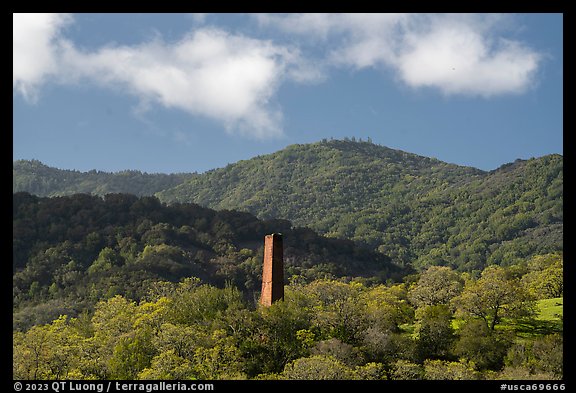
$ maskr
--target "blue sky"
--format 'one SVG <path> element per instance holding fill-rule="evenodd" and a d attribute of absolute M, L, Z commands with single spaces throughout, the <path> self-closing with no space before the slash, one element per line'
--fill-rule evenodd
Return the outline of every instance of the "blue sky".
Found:
<path fill-rule="evenodd" d="M 62 169 L 117 171 L 131 168 L 151 173 L 200 172 L 282 149 L 290 144 L 315 142 L 325 138 L 371 138 L 374 143 L 454 163 L 489 170 L 511 161 L 563 152 L 563 14 L 46 14 L 15 14 L 13 21 L 13 159 L 35 159 Z"/>

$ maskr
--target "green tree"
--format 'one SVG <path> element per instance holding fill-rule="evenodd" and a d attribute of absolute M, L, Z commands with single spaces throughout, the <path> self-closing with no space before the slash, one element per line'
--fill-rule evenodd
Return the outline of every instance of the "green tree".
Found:
<path fill-rule="evenodd" d="M 391 379 L 398 380 L 420 380 L 424 379 L 424 369 L 422 365 L 415 363 L 402 359 L 400 359 L 394 363 L 391 375 Z"/>
<path fill-rule="evenodd" d="M 532 294 L 539 299 L 554 298 L 563 296 L 563 259 L 561 255 L 557 254 L 550 254 L 543 256 L 536 256 L 529 261 L 529 267 L 531 271 L 526 274 L 522 277 L 522 281 Z"/>
<path fill-rule="evenodd" d="M 373 327 L 378 327 L 383 330 L 389 330 L 393 332 L 399 332 L 400 325 L 412 322 L 414 315 L 414 311 L 407 298 L 406 286 L 402 284 L 389 286 L 379 285 L 371 288 L 363 294 L 362 301 L 366 303 L 366 316 L 368 317 L 369 325 Z"/>
<path fill-rule="evenodd" d="M 69 322 L 67 316 L 61 316 L 50 324 L 33 327 L 25 333 L 14 332 L 13 359 L 13 370 L 15 379 L 74 379 L 82 376 L 77 367 L 81 351 L 81 346 L 83 339 Z"/>
<path fill-rule="evenodd" d="M 490 266 L 483 270 L 481 277 L 477 280 L 469 280 L 466 285 L 462 293 L 455 301 L 460 310 L 466 314 L 481 318 L 491 330 L 494 330 L 496 325 L 501 322 L 502 317 L 508 317 L 512 318 L 533 315 L 535 305 L 527 292 L 521 284 L 518 279 L 510 278 L 507 272 L 504 268 L 497 266 Z"/>
<path fill-rule="evenodd" d="M 282 373 L 283 377 L 287 379 L 304 380 L 343 380 L 358 379 L 354 370 L 332 357 L 320 355 L 315 355 L 310 357 L 300 358 L 286 365 L 285 369 Z"/>
<path fill-rule="evenodd" d="M 123 371 L 118 371 L 123 368 L 122 362 L 130 360 L 128 358 L 129 354 L 123 353 L 133 348 L 137 348 L 141 342 L 134 336 L 133 328 L 137 313 L 136 312 L 137 307 L 135 303 L 128 300 L 121 296 L 117 295 L 105 301 L 99 302 L 96 306 L 92 322 L 94 329 L 94 336 L 91 340 L 92 348 L 85 360 L 86 368 L 93 371 L 98 379 L 107 379 L 116 371 L 123 373 Z"/>
<path fill-rule="evenodd" d="M 355 379 L 366 380 L 384 380 L 388 379 L 388 371 L 385 365 L 381 363 L 374 362 L 370 362 L 361 366 L 357 366 L 354 370 L 355 374 Z"/>
<path fill-rule="evenodd" d="M 398 359 L 414 360 L 414 341 L 409 337 L 403 334 L 394 332 L 377 327 L 369 327 L 363 334 L 362 348 L 365 355 L 368 360 L 384 364 L 388 377 L 392 373 L 394 364 Z"/>
<path fill-rule="evenodd" d="M 92 263 L 88 269 L 88 273 L 92 274 L 109 270 L 114 266 L 120 264 L 120 259 L 117 253 L 112 249 L 108 247 L 104 247 L 100 252 L 97 259 Z"/>
<path fill-rule="evenodd" d="M 221 330 L 216 330 L 211 334 L 209 345 L 200 347 L 195 350 L 193 369 L 199 379 L 245 379 L 246 377 L 242 371 L 243 367 L 241 353 L 235 344 L 232 337 L 226 335 L 225 331 Z"/>
<path fill-rule="evenodd" d="M 228 313 L 244 308 L 244 304 L 242 294 L 236 287 L 228 286 L 224 288 L 219 288 L 206 284 L 201 284 L 199 279 L 195 278 L 184 279 L 178 286 L 170 304 L 169 312 L 173 321 L 183 324 L 192 325 L 207 325 L 214 324 L 220 326 Z"/>
<path fill-rule="evenodd" d="M 424 369 L 425 379 L 430 380 L 473 380 L 480 379 L 479 373 L 475 371 L 471 365 L 464 362 L 454 362 L 439 360 L 426 360 L 424 363 Z"/>
<path fill-rule="evenodd" d="M 108 365 L 112 378 L 129 379 L 135 379 L 143 369 L 149 367 L 157 352 L 155 345 L 156 338 L 167 320 L 171 303 L 171 299 L 165 297 L 161 297 L 155 302 L 141 302 L 135 309 L 131 320 L 132 324 L 129 331 L 121 336 L 120 340 L 116 344 Z"/>
<path fill-rule="evenodd" d="M 452 345 L 456 337 L 452 325 L 452 319 L 453 315 L 448 305 L 442 304 L 438 305 L 434 305 L 421 308 L 417 311 L 416 316 L 417 322 L 415 326 L 415 334 L 417 337 L 416 351 L 419 359 L 446 359 L 451 357 L 451 351 Z"/>
<path fill-rule="evenodd" d="M 137 330 L 126 335 L 122 336 L 114 347 L 111 357 L 107 364 L 110 374 L 110 379 L 136 379 L 139 373 L 144 369 L 150 366 L 152 360 L 155 355 L 155 352 L 151 344 L 151 336 L 149 331 Z"/>
<path fill-rule="evenodd" d="M 260 317 L 260 324 L 254 328 L 260 335 L 255 347 L 257 356 L 254 360 L 259 359 L 263 368 L 261 372 L 280 372 L 287 363 L 302 356 L 307 353 L 310 343 L 300 339 L 303 330 L 310 330 L 313 317 L 312 309 L 306 306 L 310 300 L 304 295 L 286 288 L 284 301 L 275 302 L 272 306 L 258 309 Z"/>
<path fill-rule="evenodd" d="M 50 350 L 48 333 L 46 328 L 39 326 L 34 326 L 27 333 L 17 332 L 13 332 L 13 374 L 15 379 L 42 379 L 48 372 L 44 370 L 45 360 L 49 355 Z"/>
<path fill-rule="evenodd" d="M 201 329 L 197 326 L 181 325 L 177 325 L 170 322 L 164 322 L 161 326 L 154 338 L 154 346 L 160 354 L 173 351 L 175 356 L 185 359 L 192 360 L 194 356 L 196 349 L 206 344 L 208 337 L 205 329 Z M 163 361 L 169 360 L 165 358 Z"/>
<path fill-rule="evenodd" d="M 164 352 L 161 352 L 153 358 L 149 368 L 144 368 L 138 375 L 138 379 L 147 380 L 181 380 L 196 379 L 194 370 L 190 361 L 177 355 L 174 349 L 170 349 Z"/>
<path fill-rule="evenodd" d="M 352 283 L 348 284 L 332 280 L 316 280 L 305 288 L 306 293 L 316 302 L 317 306 L 313 315 L 314 322 L 322 331 L 324 335 L 337 338 L 343 342 L 354 343 L 359 342 L 361 335 L 369 324 L 366 318 L 365 305 L 360 296 L 364 289 L 363 285 L 359 283 Z"/>
<path fill-rule="evenodd" d="M 410 288 L 408 297 L 412 303 L 419 307 L 426 306 L 432 306 L 442 304 L 450 304 L 451 300 L 462 292 L 464 286 L 464 282 L 458 273 L 454 272 L 451 268 L 443 266 L 431 266 L 425 272 L 421 273 L 420 277 L 417 283 Z"/>
<path fill-rule="evenodd" d="M 458 356 L 474 363 L 477 368 L 481 370 L 489 369 L 494 370 L 499 370 L 503 365 L 506 354 L 512 343 L 512 339 L 508 333 L 490 330 L 483 321 L 476 319 L 471 319 L 465 323 L 459 332 L 459 337 L 456 342 L 454 352 Z"/>

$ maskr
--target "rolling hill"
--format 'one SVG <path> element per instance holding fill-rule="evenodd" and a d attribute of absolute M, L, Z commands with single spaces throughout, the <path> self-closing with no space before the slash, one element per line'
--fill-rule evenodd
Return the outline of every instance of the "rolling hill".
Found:
<path fill-rule="evenodd" d="M 195 174 L 149 174 L 134 170 L 129 170 L 113 173 L 93 170 L 88 172 L 82 172 L 74 170 L 64 170 L 50 167 L 37 160 L 18 160 L 13 162 L 13 192 L 27 192 L 40 196 L 55 196 L 72 195 L 78 193 L 85 193 L 103 196 L 109 193 L 128 193 L 140 196 L 148 196 L 162 190 L 176 186 Z"/>
<path fill-rule="evenodd" d="M 137 300 L 146 298 L 148 291 L 162 281 L 177 282 L 186 277 L 197 277 L 206 283 L 219 286 L 232 285 L 240 289 L 248 296 L 261 290 L 264 235 L 275 232 L 284 233 L 285 280 L 303 283 L 324 277 L 357 278 L 366 282 L 381 283 L 391 280 L 399 280 L 410 271 L 394 264 L 389 257 L 348 240 L 324 238 L 308 228 L 296 228 L 287 220 L 259 220 L 251 214 L 234 211 L 217 211 L 192 204 L 163 205 L 154 197 L 138 197 L 128 194 L 109 194 L 104 197 L 81 194 L 58 197 L 39 197 L 23 192 L 13 194 L 13 286 L 14 328 L 23 328 L 48 322 L 62 314 L 77 316 L 81 310 L 90 309 L 96 301 L 119 294 Z"/>
<path fill-rule="evenodd" d="M 231 209 L 249 212 L 262 219 L 288 219 L 296 225 L 310 228 L 329 237 L 351 239 L 389 256 L 396 262 L 422 269 L 431 265 L 447 265 L 463 271 L 481 270 L 489 264 L 511 265 L 531 255 L 563 250 L 563 156 L 553 155 L 512 162 L 492 171 L 460 166 L 366 142 L 325 140 L 317 143 L 290 146 L 272 154 L 252 158 L 201 174 L 165 175 L 134 174 L 141 186 L 136 194 L 153 193 L 164 203 L 191 202 L 218 210 Z M 77 192 L 103 194 L 110 190 L 135 193 L 132 181 L 121 181 L 123 174 L 85 173 L 74 172 L 75 180 L 62 181 L 71 170 L 49 177 L 37 169 L 29 171 L 22 170 L 31 162 L 15 162 L 13 191 L 26 191 L 40 195 L 61 195 Z M 36 163 L 45 172 L 52 168 L 41 167 Z"/>
<path fill-rule="evenodd" d="M 324 141 L 306 145 L 294 145 L 276 153 L 239 162 L 192 178 L 173 188 L 156 193 L 160 200 L 168 203 L 189 201 L 217 209 L 238 209 L 250 212 L 261 218 L 288 218 L 297 225 L 306 226 L 326 235 L 360 241 L 390 256 L 395 260 L 422 268 L 431 265 L 449 265 L 462 270 L 481 269 L 488 264 L 511 264 L 525 257 L 539 253 L 562 250 L 563 232 L 563 158 L 558 154 L 527 160 L 518 160 L 489 172 L 451 164 L 365 142 L 339 141 Z"/>

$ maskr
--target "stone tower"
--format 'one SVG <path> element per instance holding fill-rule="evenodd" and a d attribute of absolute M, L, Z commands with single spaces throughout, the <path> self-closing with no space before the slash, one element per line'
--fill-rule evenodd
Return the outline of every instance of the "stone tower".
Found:
<path fill-rule="evenodd" d="M 284 298 L 284 279 L 283 246 L 282 235 L 277 233 L 265 236 L 264 255 L 262 282 L 262 288 L 260 302 L 262 305 L 267 307 L 276 301 Z"/>

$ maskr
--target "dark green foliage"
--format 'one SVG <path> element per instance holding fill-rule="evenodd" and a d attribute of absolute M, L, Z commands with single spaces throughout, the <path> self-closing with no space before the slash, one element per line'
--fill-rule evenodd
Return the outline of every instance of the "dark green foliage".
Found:
<path fill-rule="evenodd" d="M 14 186 L 52 194 L 80 191 L 98 194 L 128 188 L 139 195 L 119 194 L 40 197 L 21 192 L 13 194 L 13 374 L 19 379 L 320 379 L 562 379 L 563 369 L 562 303 L 563 287 L 563 157 L 555 155 L 508 164 L 490 172 L 461 167 L 367 143 L 356 143 L 348 140 L 291 146 L 282 151 L 198 175 L 166 177 L 136 173 L 113 174 L 58 171 L 35 162 L 14 162 Z M 261 279 L 264 234 L 283 232 L 286 282 L 285 300 L 265 309 L 257 305 Z M 216 211 L 183 201 L 189 200 L 221 209 L 244 209 Z M 149 194 L 181 184 L 158 194 L 169 206 Z M 29 176 L 19 176 L 27 166 Z"/>
<path fill-rule="evenodd" d="M 285 368 L 283 375 L 286 379 L 307 380 L 346 380 L 357 379 L 353 370 L 349 367 L 342 363 L 337 359 L 331 357 L 319 355 L 315 355 L 307 358 L 300 358 L 289 364 Z"/>
<path fill-rule="evenodd" d="M 560 253 L 535 256 L 528 262 L 528 266 L 529 273 L 523 276 L 522 280 L 528 287 L 530 292 L 539 299 L 543 299 L 559 297 L 563 296 L 563 259 Z"/>
<path fill-rule="evenodd" d="M 418 359 L 422 360 L 427 359 L 450 359 L 452 346 L 455 339 L 454 330 L 452 326 L 452 313 L 447 305 L 439 305 L 425 306 L 416 313 L 417 322 L 415 329 L 418 339 L 416 350 Z"/>
<path fill-rule="evenodd" d="M 113 173 L 93 170 L 88 172 L 82 172 L 70 170 L 62 170 L 49 167 L 36 160 L 18 160 L 13 162 L 13 193 L 24 191 L 40 196 L 59 196 L 80 193 L 88 193 L 98 195 L 103 195 L 111 193 L 128 193 L 140 196 L 151 195 L 157 192 L 178 185 L 196 174 L 149 174 L 134 170 L 129 170 Z"/>
<path fill-rule="evenodd" d="M 463 281 L 458 274 L 448 267 L 440 266 L 432 266 L 422 273 L 418 282 L 413 287 L 409 294 L 409 298 L 414 305 L 421 306 L 449 305 L 453 298 L 461 293 L 464 285 Z"/>
<path fill-rule="evenodd" d="M 286 301 L 274 303 L 271 307 L 262 309 L 257 320 L 257 324 L 253 326 L 254 330 L 245 338 L 246 340 L 241 347 L 242 352 L 249 355 L 249 373 L 253 374 L 281 372 L 286 364 L 305 355 L 307 350 L 302 333 L 311 327 L 313 312 L 301 303 L 304 299 L 298 295 L 293 297 L 287 296 Z"/>
<path fill-rule="evenodd" d="M 403 321 L 414 326 L 414 334 L 380 322 L 366 328 L 365 321 L 373 321 L 374 308 L 383 308 L 383 302 L 403 302 L 403 284 L 368 286 L 354 282 L 346 283 L 334 280 L 320 280 L 307 284 L 287 285 L 285 299 L 267 307 L 260 307 L 245 299 L 236 287 L 217 288 L 194 278 L 187 278 L 178 283 L 157 280 L 145 298 L 138 303 L 119 295 L 99 301 L 91 312 L 83 312 L 77 319 L 62 315 L 46 325 L 36 325 L 25 331 L 13 331 L 13 371 L 15 379 L 357 379 L 561 379 L 563 375 L 563 334 L 542 334 L 528 340 L 517 336 L 513 330 L 491 331 L 481 319 L 470 319 L 458 328 L 453 328 L 454 314 L 448 305 L 422 306 Z M 332 317 L 349 318 L 343 324 L 358 337 L 344 335 Z M 384 313 L 397 313 L 395 305 L 384 309 Z"/>
<path fill-rule="evenodd" d="M 559 155 L 516 161 L 489 172 L 467 167 L 459 166 L 365 142 L 331 140 L 305 145 L 293 145 L 273 154 L 242 161 L 201 174 L 153 175 L 130 171 L 116 173 L 63 171 L 48 167 L 36 161 L 14 161 L 13 191 L 26 191 L 39 195 L 61 195 L 83 192 L 101 195 L 112 192 L 118 192 L 146 195 L 156 194 L 161 201 L 169 203 L 191 202 L 215 209 L 230 209 L 247 211 L 263 219 L 288 219 L 298 226 L 307 227 L 327 236 L 359 241 L 389 256 L 398 263 L 407 264 L 422 270 L 435 265 L 450 266 L 461 271 L 481 270 L 489 264 L 511 265 L 533 255 L 563 250 L 563 158 Z"/>
<path fill-rule="evenodd" d="M 511 335 L 504 332 L 492 331 L 482 320 L 470 320 L 461 328 L 458 339 L 455 345 L 455 354 L 475 364 L 477 368 L 482 370 L 489 369 L 500 369 L 503 365 L 506 354 L 512 343 Z"/>
<path fill-rule="evenodd" d="M 530 295 L 518 278 L 514 278 L 510 273 L 510 269 L 503 268 L 499 266 L 494 265 L 486 268 L 482 273 L 480 278 L 475 281 L 468 281 L 461 295 L 454 302 L 460 309 L 465 314 L 471 315 L 482 319 L 490 330 L 494 331 L 496 326 L 500 323 L 504 317 L 520 318 L 532 316 L 535 311 L 535 303 Z"/>
<path fill-rule="evenodd" d="M 62 314 L 74 315 L 101 299 L 121 295 L 134 299 L 142 299 L 157 280 L 179 281 L 184 277 L 196 276 L 208 283 L 222 287 L 227 282 L 240 289 L 251 299 L 260 290 L 264 235 L 275 232 L 285 233 L 286 281 L 296 278 L 303 283 L 326 277 L 362 277 L 373 282 L 384 282 L 389 279 L 400 279 L 406 270 L 393 264 L 387 256 L 365 249 L 351 241 L 325 238 L 308 229 L 292 227 L 290 222 L 283 220 L 259 220 L 251 214 L 231 211 L 218 212 L 192 204 L 163 205 L 154 197 L 137 197 L 125 194 L 111 194 L 101 197 L 84 194 L 50 198 L 33 196 L 27 193 L 15 193 L 13 197 L 13 275 L 14 327 L 24 328 L 33 324 L 46 323 Z M 210 300 L 208 292 L 204 300 Z"/>
<path fill-rule="evenodd" d="M 531 255 L 563 250 L 563 164 L 561 155 L 551 155 L 526 161 L 520 160 L 490 172 L 449 164 L 436 160 L 368 143 L 335 140 L 306 145 L 293 145 L 276 153 L 243 161 L 193 177 L 174 188 L 159 192 L 157 197 L 166 202 L 192 202 L 218 209 L 238 209 L 251 212 L 262 218 L 288 218 L 297 225 L 305 226 L 331 236 L 361 241 L 403 263 L 411 263 L 420 270 L 432 265 L 452 266 L 462 271 L 480 270 L 492 263 L 511 265 Z"/>

